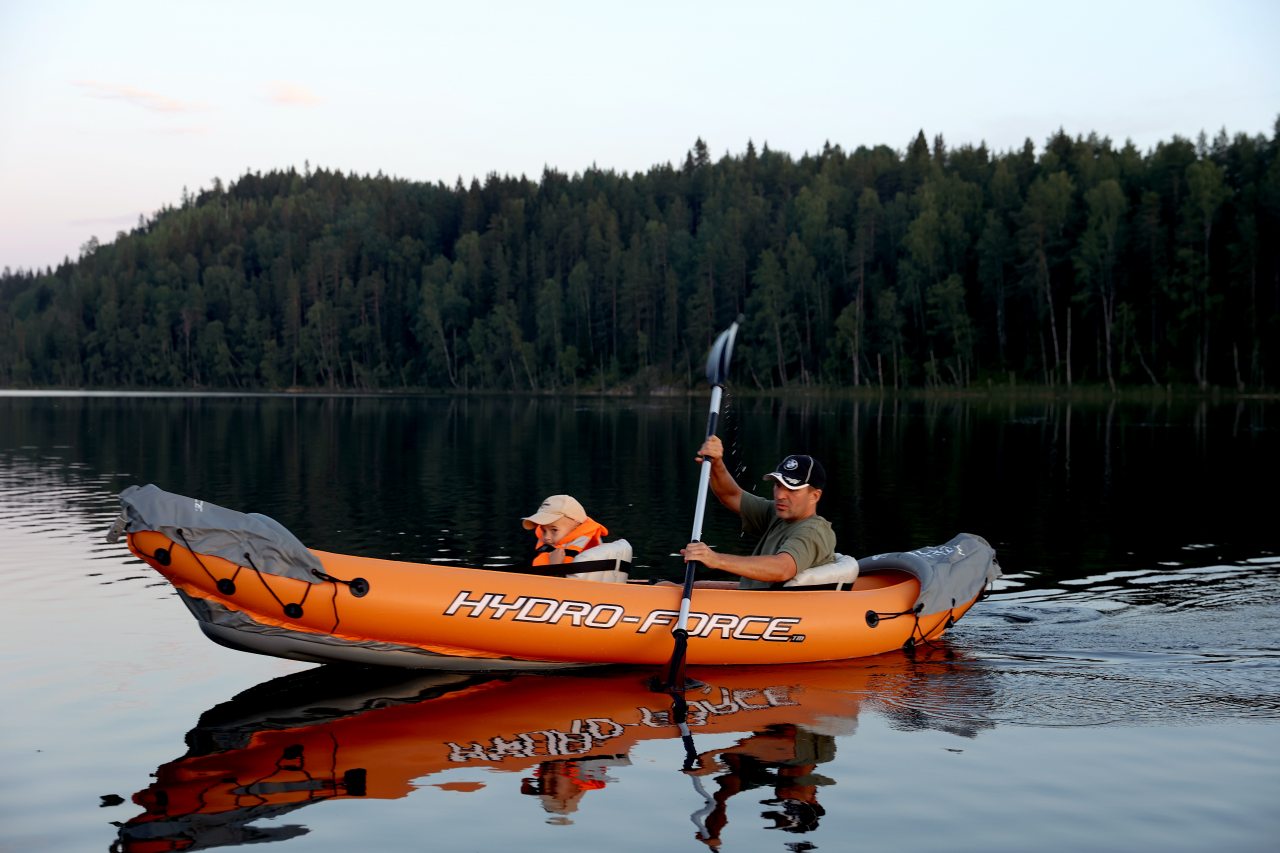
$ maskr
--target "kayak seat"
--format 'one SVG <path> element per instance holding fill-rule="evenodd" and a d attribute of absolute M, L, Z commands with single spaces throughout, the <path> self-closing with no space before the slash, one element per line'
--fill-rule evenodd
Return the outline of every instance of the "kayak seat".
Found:
<path fill-rule="evenodd" d="M 609 542 L 605 542 L 581 552 L 570 566 L 588 570 L 565 574 L 569 578 L 614 583 L 627 583 L 629 576 L 628 571 L 633 555 L 633 549 L 629 542 L 623 538 Z"/>
<path fill-rule="evenodd" d="M 805 569 L 783 585 L 788 588 L 820 586 L 842 590 L 851 588 L 860 573 L 857 559 L 851 556 L 836 553 L 834 561 Z"/>

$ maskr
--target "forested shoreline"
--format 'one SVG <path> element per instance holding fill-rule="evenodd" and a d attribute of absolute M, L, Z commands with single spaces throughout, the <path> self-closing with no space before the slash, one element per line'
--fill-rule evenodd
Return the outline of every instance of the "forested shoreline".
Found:
<path fill-rule="evenodd" d="M 718 330 L 745 314 L 734 361 L 735 384 L 742 389 L 962 389 L 992 385 L 1266 391 L 1280 378 L 1280 125 L 1271 136 L 1176 137 L 1145 152 L 1096 136 L 1053 135 L 1044 145 L 1000 153 L 919 135 L 905 149 L 828 146 L 799 158 L 764 147 L 714 160 L 700 138 L 681 162 L 630 174 L 595 168 L 571 176 L 548 169 L 536 180 L 495 175 L 452 186 L 312 169 L 252 173 L 189 195 L 105 244 L 92 240 L 58 268 L 0 273 L 0 386 L 12 388 L 554 391 L 683 389 L 698 385 L 707 347 Z"/>

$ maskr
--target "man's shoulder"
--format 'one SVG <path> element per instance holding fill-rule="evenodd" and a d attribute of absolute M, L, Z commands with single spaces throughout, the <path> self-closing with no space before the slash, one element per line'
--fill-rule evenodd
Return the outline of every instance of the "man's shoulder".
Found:
<path fill-rule="evenodd" d="M 797 530 L 806 530 L 825 531 L 833 529 L 830 522 L 822 516 L 816 514 L 790 523 L 793 528 Z"/>
<path fill-rule="evenodd" d="M 782 531 L 775 547 L 776 552 L 785 552 L 791 555 L 795 562 L 797 572 L 829 562 L 833 559 L 836 540 L 834 530 L 826 519 L 816 514 L 787 524 L 787 530 Z"/>
<path fill-rule="evenodd" d="M 806 518 L 787 523 L 785 531 L 781 535 L 783 541 L 806 541 L 810 542 L 823 551 L 835 549 L 835 534 L 831 524 L 823 516 L 814 515 Z"/>
<path fill-rule="evenodd" d="M 741 516 L 744 530 L 751 532 L 758 532 L 768 527 L 774 515 L 772 501 L 750 493 L 742 492 L 739 506 L 739 515 Z"/>

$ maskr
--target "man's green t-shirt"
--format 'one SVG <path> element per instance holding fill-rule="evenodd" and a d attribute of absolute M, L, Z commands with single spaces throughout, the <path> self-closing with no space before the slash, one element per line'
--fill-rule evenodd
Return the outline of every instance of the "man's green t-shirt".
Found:
<path fill-rule="evenodd" d="M 826 519 L 818 515 L 794 522 L 788 522 L 776 517 L 773 500 L 743 492 L 741 496 L 740 513 L 744 534 L 760 537 L 751 556 L 789 553 L 795 561 L 798 573 L 811 567 L 825 564 L 834 560 L 835 536 L 830 524 Z M 743 577 L 739 582 L 739 589 L 766 589 L 774 586 L 768 582 Z"/>

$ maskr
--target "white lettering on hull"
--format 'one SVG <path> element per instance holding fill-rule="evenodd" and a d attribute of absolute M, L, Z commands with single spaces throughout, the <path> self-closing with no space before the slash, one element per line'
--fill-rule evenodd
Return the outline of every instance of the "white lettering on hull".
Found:
<path fill-rule="evenodd" d="M 597 603 L 530 596 L 508 596 L 502 593 L 476 593 L 463 589 L 445 609 L 442 615 L 551 625 L 566 624 L 574 627 L 605 630 L 623 626 L 634 626 L 635 634 L 644 635 L 655 629 L 672 629 L 677 623 L 679 611 L 664 609 L 655 609 L 643 614 L 628 613 L 624 605 L 613 603 Z M 802 617 L 693 612 L 688 613 L 687 628 L 690 637 L 715 637 L 738 641 L 803 642 L 805 636 L 795 631 L 802 621 Z"/>

